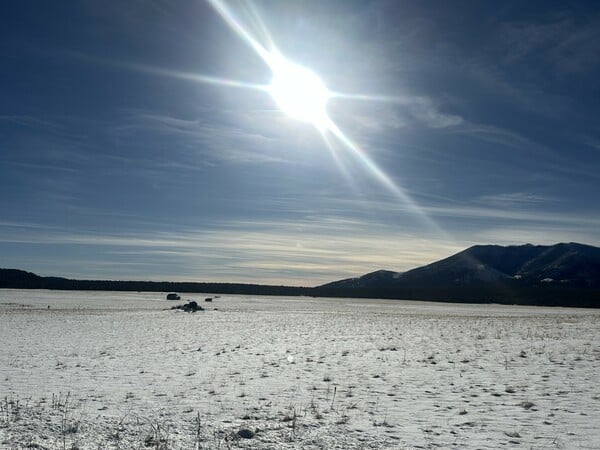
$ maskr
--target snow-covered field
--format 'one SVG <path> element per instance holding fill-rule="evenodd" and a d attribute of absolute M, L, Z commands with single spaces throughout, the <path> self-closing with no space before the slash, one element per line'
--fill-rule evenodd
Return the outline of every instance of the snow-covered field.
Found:
<path fill-rule="evenodd" d="M 204 304 L 202 294 L 182 296 L 197 300 L 208 309 L 193 314 L 165 309 L 182 302 L 167 302 L 161 293 L 79 292 L 0 290 L 0 448 L 156 449 L 233 448 L 264 449 L 293 448 L 311 449 L 392 448 L 534 448 L 600 448 L 600 310 L 447 304 L 376 300 L 224 296 Z"/>

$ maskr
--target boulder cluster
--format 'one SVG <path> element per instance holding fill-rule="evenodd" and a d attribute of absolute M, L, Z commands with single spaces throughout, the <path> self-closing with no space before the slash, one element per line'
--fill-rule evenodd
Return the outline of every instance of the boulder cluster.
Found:
<path fill-rule="evenodd" d="M 195 301 L 188 301 L 190 302 L 180 305 L 174 306 L 170 309 L 175 310 L 182 310 L 186 312 L 191 312 L 202 311 L 205 309 L 198 305 L 199 304 Z"/>

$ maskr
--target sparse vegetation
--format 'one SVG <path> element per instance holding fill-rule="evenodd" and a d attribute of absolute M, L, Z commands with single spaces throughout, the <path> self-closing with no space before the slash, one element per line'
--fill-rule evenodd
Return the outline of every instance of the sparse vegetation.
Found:
<path fill-rule="evenodd" d="M 594 384 L 590 382 L 600 367 L 600 355 L 591 344 L 600 336 L 600 315 L 553 312 L 545 316 L 497 307 L 482 315 L 451 316 L 442 306 L 431 306 L 423 316 L 404 314 L 401 306 L 387 305 L 396 314 L 382 315 L 375 301 L 352 314 L 353 306 L 336 305 L 347 312 L 339 316 L 319 309 L 320 326 L 313 326 L 314 313 L 322 300 L 314 300 L 309 312 L 262 315 L 244 314 L 247 305 L 240 298 L 234 311 L 227 309 L 227 300 L 220 300 L 224 322 L 202 321 L 202 327 L 171 328 L 182 319 L 197 322 L 198 316 L 143 312 L 154 321 L 151 330 L 136 314 L 104 312 L 85 315 L 77 311 L 77 347 L 56 351 L 63 336 L 46 328 L 46 338 L 26 354 L 11 356 L 10 347 L 0 348 L 5 365 L 0 377 L 11 380 L 1 386 L 25 386 L 13 373 L 33 360 L 39 368 L 27 382 L 39 384 L 39 394 L 32 397 L 5 391 L 0 406 L 0 448 L 8 442 L 56 449 L 101 448 L 148 450 L 266 448 L 311 445 L 327 448 L 332 435 L 350 449 L 368 440 L 374 448 L 394 448 L 406 440 L 423 447 L 474 446 L 481 448 L 499 445 L 552 447 L 575 438 L 587 443 L 597 434 L 589 403 L 598 400 Z M 72 392 L 54 394 L 41 380 L 42 374 L 52 387 L 68 377 Z M 95 325 L 101 324 L 113 338 L 94 341 Z M 54 348 L 45 361 L 36 355 Z M 347 334 L 353 326 L 362 331 L 355 336 Z M 103 376 L 107 373 L 120 375 L 117 381 Z M 570 427 L 568 421 L 576 416 L 578 426 Z M 295 364 L 284 362 L 293 353 Z M 419 423 L 414 429 L 402 425 L 407 423 Z M 44 320 L 60 315 L 44 314 Z M 55 370 L 57 360 L 62 368 Z"/>

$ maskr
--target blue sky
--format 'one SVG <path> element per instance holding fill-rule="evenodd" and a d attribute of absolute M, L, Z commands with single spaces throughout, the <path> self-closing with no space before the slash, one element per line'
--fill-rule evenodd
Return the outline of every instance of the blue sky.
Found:
<path fill-rule="evenodd" d="M 546 244 L 569 240 L 600 246 L 600 9 L 596 2 L 285 1 L 225 2 L 240 23 L 258 39 L 261 33 L 255 17 L 260 17 L 279 50 L 288 58 L 314 71 L 336 92 L 377 96 L 379 100 L 330 99 L 328 116 L 399 189 L 391 191 L 360 158 L 338 143 L 333 154 L 315 127 L 284 116 L 267 92 L 199 82 L 197 74 L 268 85 L 272 71 L 207 2 L 198 0 L 49 2 L 32 0 L 3 4 L 0 20 L 0 212 L 0 267 L 17 267 L 45 275 L 93 278 L 252 282 L 300 285 L 314 285 L 383 268 L 401 271 L 439 259 L 476 243 Z"/>

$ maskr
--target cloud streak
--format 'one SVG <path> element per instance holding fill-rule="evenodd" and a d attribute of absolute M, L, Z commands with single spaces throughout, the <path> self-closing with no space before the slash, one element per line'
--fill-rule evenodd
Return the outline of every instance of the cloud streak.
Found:
<path fill-rule="evenodd" d="M 224 281 L 288 283 L 297 285 L 327 282 L 342 277 L 359 275 L 366 270 L 375 270 L 385 267 L 393 267 L 397 270 L 404 270 L 446 256 L 460 248 L 457 244 L 416 236 L 402 236 L 391 230 L 375 229 L 374 225 L 344 220 L 328 219 L 320 222 L 306 221 L 301 223 L 281 222 L 252 222 L 227 224 L 220 229 L 202 231 L 152 232 L 125 234 L 74 233 L 65 230 L 50 229 L 43 233 L 25 228 L 18 230 L 5 229 L 0 238 L 0 242 L 44 246 L 82 247 L 85 255 L 91 251 L 99 255 L 98 262 L 103 260 L 103 255 L 109 259 L 122 256 L 131 261 L 133 266 L 150 257 L 156 260 L 157 267 L 165 264 L 165 258 L 173 262 L 194 280 Z M 75 270 L 68 262 L 63 262 L 64 270 Z M 116 272 L 110 276 L 119 277 L 121 272 Z"/>

